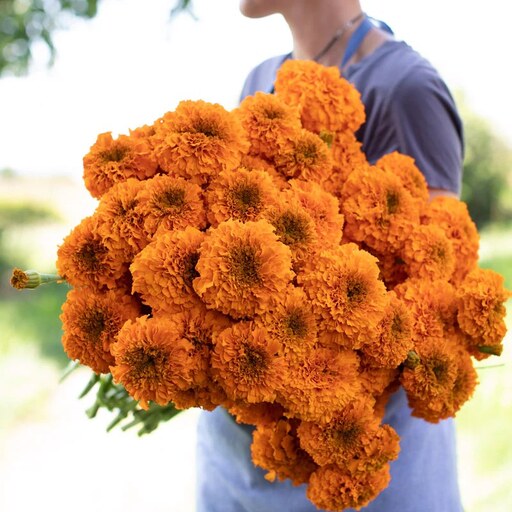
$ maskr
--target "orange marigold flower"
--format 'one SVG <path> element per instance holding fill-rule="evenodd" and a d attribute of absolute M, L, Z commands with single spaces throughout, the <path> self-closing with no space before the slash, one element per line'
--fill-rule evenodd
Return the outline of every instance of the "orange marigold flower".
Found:
<path fill-rule="evenodd" d="M 303 287 L 319 319 L 319 327 L 328 331 L 336 331 L 344 335 L 350 348 L 359 349 L 370 337 L 375 336 L 389 301 L 384 284 L 379 279 L 379 269 L 375 258 L 365 251 L 359 250 L 355 244 L 344 244 L 334 249 L 321 252 L 297 277 L 298 281 Z"/>
<path fill-rule="evenodd" d="M 253 95 L 246 97 L 240 104 L 238 108 L 233 111 L 240 120 L 247 134 L 250 143 L 249 154 L 271 159 L 278 152 L 288 139 L 293 138 L 302 127 L 298 109 L 285 103 L 276 95 L 257 92 Z"/>
<path fill-rule="evenodd" d="M 436 423 L 443 419 L 454 417 L 460 409 L 472 396 L 478 382 L 478 377 L 470 356 L 462 346 L 458 345 L 458 340 L 450 336 L 450 341 L 453 346 L 455 357 L 455 378 L 452 386 L 444 391 L 429 397 L 417 397 L 411 392 L 409 398 L 409 403 L 413 410 L 413 415 L 424 419 L 432 423 Z"/>
<path fill-rule="evenodd" d="M 426 204 L 429 199 L 428 185 L 424 176 L 415 164 L 415 160 L 409 156 L 395 151 L 385 155 L 378 160 L 375 165 L 379 168 L 389 172 L 399 177 L 404 187 L 408 190 L 412 197 L 416 199 L 422 204 Z"/>
<path fill-rule="evenodd" d="M 409 279 L 392 290 L 404 302 L 411 315 L 413 322 L 412 336 L 415 343 L 428 336 L 442 337 L 456 322 L 457 308 L 455 290 L 451 284 L 442 280 L 433 281 L 417 279 Z"/>
<path fill-rule="evenodd" d="M 143 138 L 120 135 L 117 139 L 113 138 L 111 132 L 107 132 L 98 135 L 97 140 L 91 147 L 89 153 L 83 157 L 83 178 L 86 187 L 93 197 L 99 198 L 116 183 L 124 181 L 129 178 L 135 178 L 139 180 L 144 180 L 154 175 L 157 171 L 158 165 L 152 154 L 151 148 Z"/>
<path fill-rule="evenodd" d="M 134 255 L 144 248 L 150 240 L 144 230 L 144 218 L 137 207 L 139 203 L 137 195 L 144 187 L 144 182 L 131 178 L 110 188 L 102 197 L 96 210 L 98 221 L 98 232 L 102 237 L 103 242 L 112 252 L 124 254 L 125 261 L 131 261 Z"/>
<path fill-rule="evenodd" d="M 478 261 L 479 241 L 479 236 L 476 225 L 471 218 L 465 203 L 455 198 L 446 196 L 437 196 L 424 208 L 421 220 L 423 224 L 434 224 L 441 228 L 450 241 L 453 247 L 456 260 L 455 270 L 451 280 L 455 285 L 460 284 L 467 274 L 476 267 Z"/>
<path fill-rule="evenodd" d="M 352 241 L 363 242 L 373 249 L 381 253 L 396 252 L 410 235 L 414 226 L 419 224 L 419 205 L 401 183 L 399 178 L 390 173 L 374 167 L 361 166 L 351 172 L 342 188 L 341 205 L 341 210 L 345 217 L 345 233 Z"/>
<path fill-rule="evenodd" d="M 274 481 L 276 477 L 280 480 L 290 479 L 295 486 L 308 482 L 310 476 L 318 467 L 307 453 L 301 449 L 297 438 L 295 422 L 282 419 L 272 425 L 266 426 L 258 425 L 253 434 L 253 442 L 251 446 L 252 459 L 254 464 L 268 471 L 264 478 L 270 481 Z"/>
<path fill-rule="evenodd" d="M 282 345 L 285 352 L 290 351 L 300 355 L 312 348 L 316 342 L 317 327 L 315 317 L 305 294 L 302 289 L 294 287 L 291 284 L 282 298 L 256 319 L 257 323 L 262 325 L 266 328 L 270 335 L 277 338 Z"/>
<path fill-rule="evenodd" d="M 360 382 L 358 376 L 359 359 L 354 351 L 319 347 L 315 347 L 299 360 L 295 359 L 287 370 L 284 392 L 280 394 L 279 400 L 287 409 L 289 416 L 308 421 L 330 421 L 336 411 L 346 406 L 349 402 L 357 397 L 360 391 Z"/>
<path fill-rule="evenodd" d="M 155 151 L 161 168 L 171 175 L 177 175 L 187 179 L 199 185 L 205 185 L 211 176 L 216 175 L 223 169 L 233 169 L 239 166 L 242 153 L 246 152 L 248 145 L 244 131 L 238 118 L 219 104 L 214 104 L 203 101 L 192 101 L 188 100 L 180 102 L 175 111 L 167 113 L 155 122 Z"/>
<path fill-rule="evenodd" d="M 241 167 L 235 170 L 223 171 L 213 180 L 208 188 L 206 195 L 209 222 L 213 227 L 217 227 L 219 223 L 231 219 L 243 222 L 260 220 L 264 211 L 270 206 L 276 203 L 279 192 L 270 175 L 262 170 L 248 170 Z"/>
<path fill-rule="evenodd" d="M 272 162 L 266 159 L 249 155 L 243 155 L 241 161 L 241 167 L 243 167 L 250 171 L 253 170 L 264 171 L 271 176 L 273 182 L 276 187 L 280 190 L 288 188 L 288 182 L 285 177 L 278 172 Z"/>
<path fill-rule="evenodd" d="M 287 179 L 294 178 L 298 179 L 311 180 L 322 184 L 329 176 L 332 170 L 333 163 L 331 153 L 326 143 L 316 134 L 302 128 L 293 138 L 288 139 L 280 152 L 274 154 L 273 162 L 277 171 Z"/>
<path fill-rule="evenodd" d="M 264 220 L 244 223 L 230 220 L 220 224 L 217 228 L 211 230 L 201 246 L 199 259 L 196 266 L 199 276 L 194 280 L 193 287 L 208 307 L 216 309 L 235 318 L 247 317 L 264 312 L 271 303 L 282 294 L 294 276 L 291 267 L 291 253 L 289 248 L 279 241 L 271 224 Z"/>
<path fill-rule="evenodd" d="M 63 325 L 62 343 L 66 353 L 71 360 L 78 360 L 81 364 L 89 367 L 96 373 L 109 373 L 109 366 L 114 363 L 114 359 L 110 352 L 110 347 L 124 323 L 129 319 L 135 319 L 140 313 L 140 305 L 132 296 L 113 291 L 101 292 L 89 289 L 73 289 L 68 292 L 60 317 Z"/>
<path fill-rule="evenodd" d="M 416 343 L 415 352 L 419 360 L 412 364 L 405 362 L 401 378 L 401 382 L 407 394 L 412 407 L 415 402 L 431 402 L 439 397 L 443 398 L 452 391 L 457 375 L 457 363 L 458 353 L 457 348 L 448 338 L 429 336 Z"/>
<path fill-rule="evenodd" d="M 283 192 L 283 193 L 276 205 L 268 208 L 264 214 L 265 218 L 275 229 L 275 233 L 280 241 L 291 249 L 292 259 L 295 266 L 300 266 L 305 258 L 311 257 L 311 254 L 317 251 L 322 240 L 317 237 L 317 232 L 314 220 L 305 209 L 301 205 L 298 199 L 289 193 Z"/>
<path fill-rule="evenodd" d="M 469 344 L 482 353 L 491 355 L 500 355 L 503 349 L 502 341 L 507 331 L 505 321 L 506 312 L 505 303 L 508 298 L 512 297 L 512 293 L 504 288 L 504 277 L 491 269 L 476 268 L 469 273 L 457 289 L 457 321 L 462 331 L 471 337 Z"/>
<path fill-rule="evenodd" d="M 199 249 L 206 235 L 193 227 L 188 227 L 183 230 L 177 230 L 163 233 L 154 237 L 152 242 L 136 255 L 130 267 L 133 278 L 133 285 L 132 292 L 140 294 L 144 303 L 148 305 L 155 311 L 176 312 L 195 307 L 201 303 L 193 288 L 193 281 L 199 274 L 196 269 L 196 265 L 199 259 Z"/>
<path fill-rule="evenodd" d="M 134 138 L 143 139 L 149 146 L 154 151 L 154 140 L 153 140 L 155 133 L 155 125 L 143 125 L 133 129 L 129 130 L 130 137 Z M 156 157 L 153 157 L 155 161 L 156 163 Z"/>
<path fill-rule="evenodd" d="M 333 158 L 333 168 L 331 174 L 322 184 L 323 188 L 338 198 L 340 198 L 343 185 L 352 171 L 356 168 L 363 167 L 368 168 L 370 164 L 368 162 L 366 156 L 362 150 L 362 145 L 357 139 L 353 132 L 336 133 L 331 145 L 331 150 Z"/>
<path fill-rule="evenodd" d="M 285 103 L 299 107 L 303 127 L 315 133 L 328 132 L 334 133 L 348 131 L 355 132 L 363 123 L 365 119 L 364 107 L 359 93 L 353 85 L 340 75 L 338 67 L 326 67 L 313 61 L 289 59 L 282 64 L 277 74 L 275 84 L 275 92 Z"/>
<path fill-rule="evenodd" d="M 173 399 L 174 404 L 177 408 L 184 409 L 195 407 L 211 410 L 224 403 L 227 397 L 218 384 L 213 380 L 210 369 L 211 351 L 213 347 L 213 338 L 232 323 L 223 315 L 213 311 L 207 310 L 205 306 L 199 305 L 194 308 L 184 310 L 180 313 L 160 315 L 165 318 L 171 328 L 178 338 L 187 340 L 192 347 L 189 357 L 189 365 L 191 369 L 191 386 L 186 390 L 178 390 L 174 392 Z M 155 318 L 160 318 L 157 314 Z"/>
<path fill-rule="evenodd" d="M 400 254 L 400 253 L 391 252 L 381 253 L 369 248 L 362 243 L 360 247 L 369 252 L 378 259 L 378 264 L 380 271 L 380 279 L 382 279 L 388 290 L 393 290 L 398 285 L 402 283 L 408 278 L 405 263 Z"/>
<path fill-rule="evenodd" d="M 359 377 L 363 392 L 375 402 L 373 406 L 375 415 L 382 419 L 384 411 L 379 410 L 384 407 L 387 399 L 399 386 L 399 380 L 401 367 L 391 368 L 375 367 L 365 353 L 359 353 L 360 363 Z"/>
<path fill-rule="evenodd" d="M 334 465 L 328 465 L 321 467 L 311 475 L 306 495 L 319 509 L 327 511 L 338 512 L 351 508 L 359 510 L 379 495 L 388 485 L 390 480 L 389 465 L 385 465 L 381 470 L 351 473 L 347 469 Z"/>
<path fill-rule="evenodd" d="M 406 271 L 409 277 L 430 280 L 434 280 L 439 279 L 448 281 L 451 277 L 455 269 L 456 261 L 453 246 L 441 228 L 435 225 L 420 225 L 415 228 L 404 243 L 403 248 L 400 254 L 405 264 Z"/>
<path fill-rule="evenodd" d="M 285 367 L 283 359 L 279 356 L 280 348 L 278 341 L 269 337 L 267 332 L 264 328 L 255 326 L 252 322 L 240 322 L 224 330 L 214 338 L 214 348 L 211 358 L 212 372 L 227 393 L 228 398 L 235 400 L 244 400 L 250 403 L 265 402 L 274 402 L 277 392 L 282 387 L 283 371 Z"/>
<path fill-rule="evenodd" d="M 395 431 L 387 425 L 381 427 L 379 418 L 375 416 L 373 409 L 373 400 L 355 400 L 336 413 L 330 421 L 324 423 L 302 422 L 298 428 L 298 433 L 301 447 L 308 453 L 318 465 L 323 466 L 330 464 L 336 464 L 342 467 L 349 467 L 353 470 L 364 471 L 373 471 L 381 469 L 386 463 L 397 458 L 399 450 L 399 438 Z"/>
<path fill-rule="evenodd" d="M 411 312 L 404 302 L 397 298 L 393 292 L 389 292 L 390 301 L 386 308 L 378 330 L 380 336 L 368 340 L 361 348 L 366 357 L 373 365 L 386 368 L 397 368 L 407 357 L 408 352 L 413 348 L 413 321 Z"/>
<path fill-rule="evenodd" d="M 325 191 L 319 184 L 310 181 L 294 180 L 290 180 L 289 184 L 294 197 L 297 198 L 301 205 L 313 219 L 315 223 L 318 238 L 322 240 L 322 245 L 326 246 L 330 245 L 334 246 L 340 243 L 342 234 L 344 219 L 339 210 L 339 202 L 333 195 Z"/>
<path fill-rule="evenodd" d="M 181 178 L 164 175 L 159 175 L 143 183 L 144 187 L 137 196 L 138 203 L 137 210 L 144 219 L 144 229 L 150 238 L 156 233 L 167 231 L 184 229 L 189 226 L 202 230 L 207 226 L 205 207 L 203 201 L 202 192 L 200 187 Z"/>
<path fill-rule="evenodd" d="M 178 337 L 172 326 L 167 323 L 164 318 L 155 319 L 143 316 L 134 321 L 128 320 L 119 332 L 116 343 L 111 346 L 111 351 L 116 363 L 110 367 L 115 383 L 121 383 L 132 397 L 139 402 L 142 408 L 147 409 L 149 400 L 160 405 L 166 405 L 173 400 L 174 392 L 190 388 L 192 381 L 192 368 L 190 362 L 190 354 L 192 347 L 188 341 Z"/>
<path fill-rule="evenodd" d="M 238 423 L 263 426 L 264 425 L 272 425 L 284 416 L 284 409 L 282 405 L 277 402 L 272 403 L 268 402 L 249 403 L 244 400 L 240 400 L 238 401 L 234 401 L 228 405 L 225 405 L 229 412 L 229 413 L 233 415 Z"/>
<path fill-rule="evenodd" d="M 125 260 L 122 254 L 115 253 L 109 249 L 98 232 L 98 217 L 93 215 L 85 218 L 78 224 L 64 240 L 62 245 L 58 249 L 56 267 L 59 275 L 74 287 L 88 286 L 98 289 L 107 288 L 112 289 L 117 287 L 127 271 L 129 262 Z"/>

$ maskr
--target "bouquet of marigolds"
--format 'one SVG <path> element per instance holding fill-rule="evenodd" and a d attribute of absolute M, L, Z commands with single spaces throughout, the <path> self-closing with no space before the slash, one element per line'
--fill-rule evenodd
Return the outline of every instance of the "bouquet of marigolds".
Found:
<path fill-rule="evenodd" d="M 84 184 L 98 202 L 95 212 L 74 228 L 57 250 L 57 278 L 72 286 L 62 309 L 63 346 L 70 359 L 91 368 L 100 388 L 93 412 L 105 405 L 119 412 L 116 423 L 131 413 L 137 421 L 147 421 L 147 432 L 182 409 L 224 407 L 240 422 L 255 425 L 252 449 L 253 463 L 268 471 L 267 479 L 289 479 L 295 484 L 307 483 L 307 497 L 319 508 L 334 511 L 365 506 L 389 484 L 389 463 L 399 456 L 399 435 L 382 421 L 387 400 L 400 385 L 405 389 L 413 415 L 434 423 L 454 415 L 472 395 L 478 380 L 473 361 L 500 354 L 505 333 L 505 302 L 509 296 L 498 273 L 478 268 L 478 233 L 463 202 L 447 196 L 430 200 L 426 181 L 411 157 L 394 152 L 370 165 L 354 135 L 366 117 L 358 92 L 335 69 L 304 61 L 286 61 L 277 75 L 274 94 L 255 93 L 231 111 L 204 101 L 184 101 L 150 125 L 137 128 L 126 135 L 100 134 L 84 159 Z M 15 270 L 12 281 L 16 287 L 35 286 L 44 278 L 33 272 Z"/>

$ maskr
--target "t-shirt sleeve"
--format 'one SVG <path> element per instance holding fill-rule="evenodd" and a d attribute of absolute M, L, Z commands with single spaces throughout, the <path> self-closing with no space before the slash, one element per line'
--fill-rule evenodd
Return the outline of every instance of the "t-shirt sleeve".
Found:
<path fill-rule="evenodd" d="M 417 166 L 424 174 L 429 187 L 443 189 L 459 194 L 461 190 L 463 150 L 463 140 L 462 125 L 453 99 L 444 81 L 435 73 L 429 70 L 416 69 L 398 83 L 391 97 L 392 104 L 390 110 L 397 133 L 398 142 L 402 152 L 414 158 Z"/>
<path fill-rule="evenodd" d="M 252 95 L 259 91 L 268 93 L 272 91 L 277 71 L 280 66 L 289 55 L 280 55 L 266 60 L 253 69 L 248 75 L 244 83 L 240 96 L 240 102 L 247 96 Z"/>

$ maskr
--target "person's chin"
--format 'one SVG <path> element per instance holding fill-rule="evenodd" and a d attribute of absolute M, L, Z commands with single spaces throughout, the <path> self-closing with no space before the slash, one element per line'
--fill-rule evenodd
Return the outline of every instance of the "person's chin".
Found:
<path fill-rule="evenodd" d="M 267 16 L 275 13 L 277 11 L 273 8 L 274 0 L 240 0 L 239 5 L 239 9 L 242 15 L 249 18 L 259 18 Z"/>

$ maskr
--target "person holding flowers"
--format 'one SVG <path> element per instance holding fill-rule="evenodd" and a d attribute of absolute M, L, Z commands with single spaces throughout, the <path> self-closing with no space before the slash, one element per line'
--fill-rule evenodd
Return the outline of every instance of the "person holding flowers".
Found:
<path fill-rule="evenodd" d="M 284 87 L 299 105 L 303 87 L 320 96 L 318 81 L 303 82 L 294 90 L 295 73 L 288 62 L 308 60 L 339 69 L 360 93 L 365 112 L 352 110 L 346 105 L 328 105 L 323 112 L 301 103 L 301 124 L 328 142 L 335 158 L 320 155 L 315 166 L 306 167 L 323 187 L 341 200 L 346 224 L 343 234 L 350 241 L 367 244 L 367 250 L 385 263 L 384 247 L 394 249 L 410 234 L 423 213 L 417 204 L 439 196 L 457 198 L 460 193 L 463 151 L 463 129 L 452 96 L 437 71 L 405 42 L 397 40 L 388 26 L 365 15 L 360 0 L 240 0 L 241 13 L 251 19 L 281 13 L 290 28 L 293 41 L 293 52 L 265 60 L 249 74 L 242 90 L 240 116 L 250 136 L 253 122 L 244 118 L 244 105 L 261 101 L 252 111 L 269 112 L 281 121 L 280 134 L 295 131 L 298 120 L 270 97 L 258 97 L 259 92 L 278 94 Z M 273 431 L 258 427 L 250 459 L 254 427 L 239 423 L 224 408 L 202 413 L 199 421 L 197 512 L 312 512 L 319 509 L 307 499 L 305 485 L 295 485 L 307 480 L 318 463 L 323 471 L 310 478 L 309 496 L 329 510 L 337 510 L 325 488 L 343 489 L 355 496 L 363 496 L 368 489 L 383 487 L 384 474 L 377 469 L 357 488 L 332 469 L 335 462 L 329 443 L 341 441 L 335 435 L 345 428 L 344 449 L 337 457 L 352 453 L 354 459 L 378 469 L 381 460 L 391 460 L 389 485 L 362 510 L 370 512 L 458 512 L 462 510 L 457 481 L 454 424 L 443 412 L 449 400 L 439 391 L 437 401 L 411 409 L 403 388 L 394 391 L 383 405 L 382 426 L 372 423 L 368 402 L 353 400 L 362 390 L 356 386 L 348 387 L 342 397 L 325 388 L 315 403 L 308 403 L 302 394 L 313 375 L 298 368 L 296 378 L 303 388 L 295 390 L 291 381 L 288 406 L 302 421 L 298 427 L 295 421 L 280 419 Z M 267 202 L 272 214 L 302 227 L 289 245 L 294 268 L 306 269 L 297 276 L 308 296 L 290 295 L 285 304 L 299 312 L 324 277 L 314 265 L 340 272 L 339 265 L 362 265 L 350 245 L 322 253 L 319 261 L 308 261 L 308 256 L 320 237 L 309 228 L 309 215 L 296 216 L 299 209 L 283 213 L 270 194 Z M 270 169 L 277 170 L 289 178 L 300 176 L 304 154 L 298 148 L 309 147 L 309 153 L 321 154 L 310 141 L 279 138 L 270 129 L 256 136 L 246 161 L 262 157 Z M 404 373 L 402 384 L 421 398 L 429 386 L 428 375 L 440 371 L 439 361 L 444 361 L 446 381 L 461 386 L 465 358 L 451 351 L 450 337 L 444 336 L 435 347 L 417 339 L 419 351 L 434 366 L 422 365 L 421 371 Z M 438 247 L 441 235 L 431 227 L 415 232 L 407 246 L 405 269 L 431 279 L 443 279 L 456 273 L 453 255 L 442 249 L 434 267 L 418 261 L 415 244 L 419 238 Z M 311 307 L 327 328 L 329 342 L 346 343 L 347 338 L 364 356 L 366 348 L 362 330 L 348 323 L 334 333 L 329 325 L 341 325 L 343 320 L 331 318 L 327 312 L 327 303 L 316 295 Z M 393 330 L 416 289 L 411 285 L 399 286 L 378 326 L 389 325 L 388 335 L 380 334 L 379 344 L 395 334 Z M 268 446 L 276 448 L 271 458 L 282 460 L 280 472 L 287 475 L 290 459 L 307 476 L 302 479 L 268 482 L 263 471 L 252 463 L 269 459 Z M 384 234 L 376 228 L 383 216 L 363 203 L 366 197 L 378 192 L 385 195 L 389 212 L 402 212 Z M 349 380 L 353 367 L 349 359 L 337 360 L 334 351 L 326 347 L 317 356 L 320 367 L 326 360 Z M 326 413 L 321 400 L 338 400 L 343 412 L 320 426 L 313 420 Z M 440 219 L 454 204 L 439 197 L 431 209 Z M 406 186 L 411 194 L 401 194 L 395 183 L 401 171 L 414 178 Z M 381 346 L 371 352 L 384 366 L 390 357 Z M 313 459 L 293 448 L 297 432 Z M 305 341 L 319 327 L 303 321 Z M 351 223 L 351 217 L 365 207 L 368 213 L 359 223 Z M 376 372 L 369 371 L 366 386 L 379 386 Z M 415 410 L 433 415 L 432 423 L 414 416 Z M 266 307 L 258 297 L 248 296 L 253 308 Z M 390 282 L 400 281 L 400 276 L 380 270 Z M 373 305 L 383 300 L 380 289 L 373 291 Z M 244 336 L 235 329 L 225 334 L 239 340 Z M 255 337 L 259 332 L 243 322 L 237 330 L 250 329 Z M 340 117 L 347 120 L 347 126 L 333 130 Z M 351 296 L 357 300 L 360 284 L 351 287 Z M 400 454 L 395 461 L 396 438 L 399 434 Z M 287 339 L 290 353 L 294 354 L 294 339 Z M 399 340 L 403 348 L 403 359 L 410 345 Z M 260 210 L 254 208 L 250 212 L 257 221 Z M 244 394 L 244 389 L 233 387 L 234 394 Z M 354 508 L 367 501 L 354 499 Z M 262 316 L 265 326 L 276 324 Z M 279 375 L 280 359 L 272 375 Z M 332 387 L 340 385 L 333 374 Z M 358 168 L 347 178 L 347 169 Z M 408 172 L 415 166 L 422 174 Z M 387 172 L 375 173 L 374 165 Z M 362 315 L 371 319 L 370 308 Z M 401 321 L 402 334 L 407 322 Z M 435 307 L 443 309 L 437 298 Z M 231 179 L 227 173 L 221 179 Z"/>

